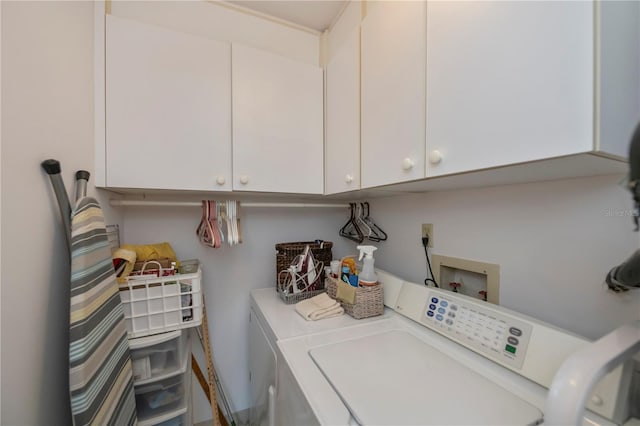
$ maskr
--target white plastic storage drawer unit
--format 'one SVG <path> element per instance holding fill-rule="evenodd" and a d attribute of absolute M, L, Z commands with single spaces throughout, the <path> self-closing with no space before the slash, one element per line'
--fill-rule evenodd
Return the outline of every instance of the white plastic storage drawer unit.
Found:
<path fill-rule="evenodd" d="M 166 378 L 180 373 L 185 363 L 187 357 L 190 355 L 189 345 L 188 331 L 177 330 L 171 332 L 133 339 L 128 340 L 131 352 L 134 380 L 137 386 Z"/>
<path fill-rule="evenodd" d="M 135 392 L 138 420 L 139 426 L 157 425 L 186 413 L 190 412 L 190 398 L 191 376 L 190 357 L 187 358 L 179 374 L 163 379 L 144 384 L 135 386 Z"/>

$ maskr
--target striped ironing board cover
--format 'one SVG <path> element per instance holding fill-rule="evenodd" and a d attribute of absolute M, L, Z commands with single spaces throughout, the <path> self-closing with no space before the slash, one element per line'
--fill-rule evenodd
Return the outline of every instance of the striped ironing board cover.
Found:
<path fill-rule="evenodd" d="M 122 307 L 115 275 L 102 211 L 98 202 L 91 197 L 84 197 L 77 201 L 72 213 L 70 328 L 70 390 L 72 414 L 75 425 L 131 425 L 137 422 L 131 360 Z"/>

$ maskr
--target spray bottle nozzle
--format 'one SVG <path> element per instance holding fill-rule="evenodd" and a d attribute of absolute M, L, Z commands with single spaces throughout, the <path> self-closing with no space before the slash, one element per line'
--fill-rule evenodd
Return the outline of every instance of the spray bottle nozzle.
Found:
<path fill-rule="evenodd" d="M 365 260 L 367 258 L 373 258 L 373 252 L 378 248 L 374 246 L 365 245 L 361 245 L 363 246 L 357 246 L 357 248 L 360 252 L 359 256 L 359 260 L 362 260 L 364 255 Z"/>

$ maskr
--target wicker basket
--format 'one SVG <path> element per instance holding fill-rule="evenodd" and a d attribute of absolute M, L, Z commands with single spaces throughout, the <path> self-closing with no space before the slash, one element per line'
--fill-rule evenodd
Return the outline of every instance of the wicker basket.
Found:
<path fill-rule="evenodd" d="M 309 291 L 305 291 L 300 293 L 294 294 L 287 293 L 283 291 L 278 289 L 278 293 L 282 301 L 286 304 L 294 304 L 306 299 L 310 298 L 325 292 L 325 289 Z"/>
<path fill-rule="evenodd" d="M 279 275 L 281 271 L 288 269 L 291 264 L 297 255 L 303 254 L 305 248 L 308 244 L 315 259 L 323 262 L 325 266 L 329 265 L 332 259 L 332 249 L 333 243 L 328 241 L 311 241 L 307 242 L 295 242 L 279 243 L 275 245 L 276 253 L 276 290 Z M 309 292 L 316 291 L 324 289 L 324 269 L 320 272 L 320 276 L 316 283 L 309 288 Z"/>
<path fill-rule="evenodd" d="M 339 301 L 345 312 L 354 318 L 359 319 L 382 315 L 384 311 L 383 294 L 382 284 L 368 287 L 357 287 L 354 304 L 349 304 Z M 327 293 L 331 298 L 335 299 L 337 291 L 338 279 L 331 277 L 326 278 Z"/>

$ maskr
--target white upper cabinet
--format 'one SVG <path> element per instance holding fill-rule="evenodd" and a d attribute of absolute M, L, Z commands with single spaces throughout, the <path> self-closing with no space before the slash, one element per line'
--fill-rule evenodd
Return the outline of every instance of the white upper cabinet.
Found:
<path fill-rule="evenodd" d="M 233 190 L 319 194 L 323 194 L 323 71 L 318 66 L 293 60 L 255 48 L 234 44 L 232 48 L 233 138 Z"/>
<path fill-rule="evenodd" d="M 339 48 L 328 62 L 326 68 L 326 126 L 325 149 L 325 193 L 331 194 L 360 189 L 360 37 L 359 28 L 349 33 Z"/>
<path fill-rule="evenodd" d="M 361 121 L 361 183 L 363 188 L 423 178 L 425 171 L 425 80 L 426 34 L 426 1 L 380 1 L 367 3 L 367 12 L 361 26 Z"/>
<path fill-rule="evenodd" d="M 131 21 L 107 15 L 106 34 L 106 187 L 174 189 L 219 191 L 231 189 L 231 63 L 230 44 Z"/>
<path fill-rule="evenodd" d="M 609 123 L 601 121 L 601 114 L 610 112 L 622 119 L 615 128 L 625 136 L 621 146 L 626 146 L 633 124 L 638 118 L 638 52 L 617 43 L 602 49 L 624 49 L 622 54 L 606 53 L 611 56 L 630 56 L 629 67 L 607 61 L 600 63 L 599 44 L 593 41 L 602 37 L 594 23 L 600 15 L 593 2 L 511 2 L 493 1 L 471 2 L 436 2 L 427 2 L 427 41 L 426 176 L 430 177 L 600 150 L 600 126 Z M 611 106 L 601 112 L 598 80 L 603 77 L 608 82 L 617 85 L 619 94 L 602 93 Z M 623 150 L 613 147 L 609 137 L 602 145 L 613 154 L 624 155 Z M 630 40 L 637 50 L 637 30 L 638 10 L 629 18 L 636 23 L 635 38 Z M 630 68 L 636 76 L 621 76 L 613 70 Z M 620 40 L 625 29 L 618 28 L 614 40 Z M 621 96 L 633 102 L 620 104 Z M 624 107 L 613 113 L 613 104 Z M 607 76 L 598 74 L 599 69 L 606 70 Z M 601 7 L 608 8 L 607 1 Z"/>

